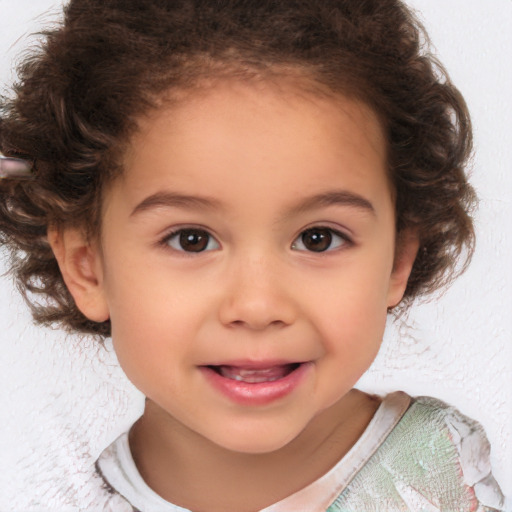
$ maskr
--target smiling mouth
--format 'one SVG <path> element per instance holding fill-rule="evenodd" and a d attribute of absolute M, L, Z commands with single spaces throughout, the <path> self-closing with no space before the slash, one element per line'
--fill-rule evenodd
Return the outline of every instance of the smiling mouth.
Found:
<path fill-rule="evenodd" d="M 302 363 L 292 363 L 262 368 L 255 368 L 239 366 L 223 365 L 213 365 L 207 366 L 221 376 L 225 378 L 244 383 L 253 384 L 272 382 L 285 378 L 300 367 Z"/>

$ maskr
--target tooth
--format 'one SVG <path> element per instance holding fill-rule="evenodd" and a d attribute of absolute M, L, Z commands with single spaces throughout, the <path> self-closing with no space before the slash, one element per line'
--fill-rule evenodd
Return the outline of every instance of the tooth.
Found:
<path fill-rule="evenodd" d="M 218 367 L 219 373 L 224 377 L 240 382 L 254 383 L 271 382 L 278 380 L 289 373 L 288 365 L 280 367 L 265 368 L 261 369 L 240 368 L 222 365 Z"/>

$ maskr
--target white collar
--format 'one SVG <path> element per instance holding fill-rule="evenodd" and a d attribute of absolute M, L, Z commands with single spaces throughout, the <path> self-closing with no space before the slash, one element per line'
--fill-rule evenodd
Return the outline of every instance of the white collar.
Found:
<path fill-rule="evenodd" d="M 395 392 L 385 397 L 362 435 L 350 450 L 337 464 L 321 477 L 301 490 L 260 511 L 261 512 L 324 512 L 341 493 L 380 446 L 402 417 L 411 403 L 411 397 L 404 392 Z M 105 480 L 134 507 L 141 512 L 190 512 L 190 511 L 166 501 L 152 490 L 143 480 L 135 465 L 128 442 L 128 432 L 125 432 L 103 451 L 98 460 L 97 465 Z"/>

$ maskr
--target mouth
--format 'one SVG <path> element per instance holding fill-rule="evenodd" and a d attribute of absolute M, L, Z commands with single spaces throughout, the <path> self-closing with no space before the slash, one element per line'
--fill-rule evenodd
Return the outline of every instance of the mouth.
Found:
<path fill-rule="evenodd" d="M 286 377 L 299 368 L 302 363 L 290 363 L 288 364 L 274 365 L 260 368 L 248 366 L 218 365 L 209 365 L 208 367 L 222 377 L 236 381 L 254 384 L 272 382 L 282 379 Z"/>
<path fill-rule="evenodd" d="M 207 381 L 215 390 L 232 402 L 245 406 L 259 406 L 268 405 L 289 395 L 299 388 L 308 377 L 313 366 L 312 362 L 295 362 L 291 363 L 273 362 L 263 362 L 259 363 L 249 362 L 234 362 L 230 364 L 207 365 L 199 368 Z"/>

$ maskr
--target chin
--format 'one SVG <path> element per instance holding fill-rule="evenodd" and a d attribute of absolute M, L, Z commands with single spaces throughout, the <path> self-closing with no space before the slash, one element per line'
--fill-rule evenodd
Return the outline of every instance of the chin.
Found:
<path fill-rule="evenodd" d="M 220 447 L 230 451 L 242 454 L 255 455 L 262 455 L 278 451 L 283 448 L 295 439 L 301 432 L 274 432 L 270 432 L 262 427 L 251 431 L 239 431 L 235 433 L 226 429 L 221 436 L 210 437 L 211 441 Z"/>

